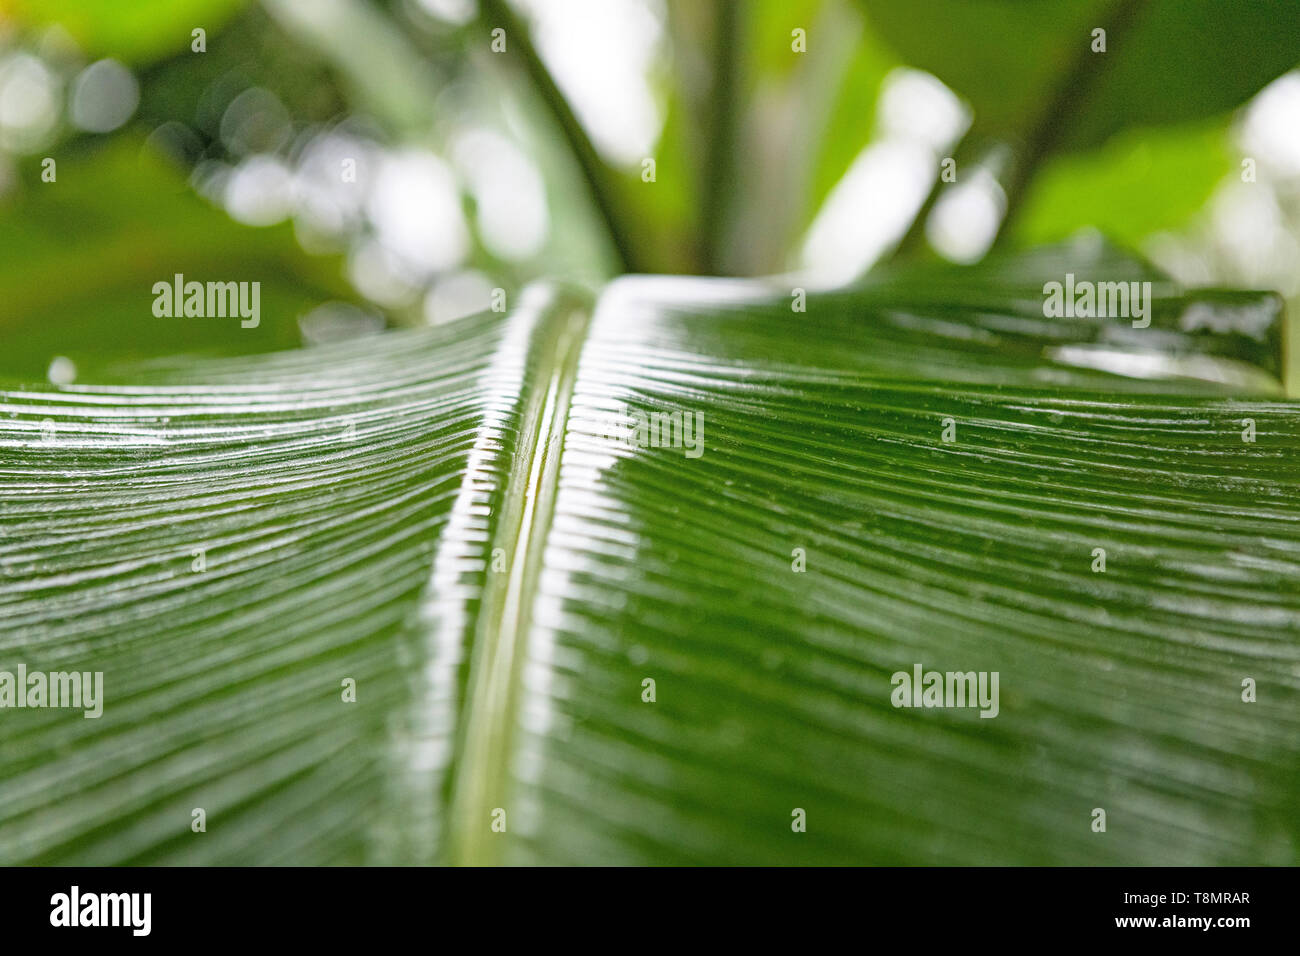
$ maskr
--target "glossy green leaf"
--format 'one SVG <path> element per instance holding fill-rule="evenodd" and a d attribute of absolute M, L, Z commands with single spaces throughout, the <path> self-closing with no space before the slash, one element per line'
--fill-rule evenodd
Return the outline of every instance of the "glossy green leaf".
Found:
<path fill-rule="evenodd" d="M 1300 464 L 1300 406 L 1274 401 L 1278 300 L 1267 294 L 1183 291 L 1102 249 L 1072 248 L 966 270 L 898 272 L 853 291 L 809 295 L 805 312 L 791 311 L 791 289 L 740 281 L 625 279 L 607 289 L 594 306 L 569 292 L 534 290 L 517 311 L 309 351 L 139 368 L 104 384 L 9 389 L 0 408 L 0 670 L 103 670 L 103 717 L 52 709 L 0 710 L 0 860 L 12 862 L 1296 863 L 1300 832 Z M 1044 320 L 1041 283 L 1066 273 L 1153 281 L 1153 323 Z M 999 712 L 892 707 L 891 674 L 935 670 L 999 672 Z M 621 411 L 702 414 L 702 443 L 648 447 L 618 439 Z M 1108 832 L 1091 832 L 1096 807 L 1107 810 Z M 191 832 L 193 809 L 207 811 L 206 833 Z M 1246 677 L 1258 683 L 1257 702 L 1241 701 Z"/>

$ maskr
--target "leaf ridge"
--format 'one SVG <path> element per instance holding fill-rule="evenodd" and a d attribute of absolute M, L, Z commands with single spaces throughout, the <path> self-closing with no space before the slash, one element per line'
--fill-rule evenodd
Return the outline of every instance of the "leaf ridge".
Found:
<path fill-rule="evenodd" d="M 501 843 L 488 828 L 495 809 L 506 809 L 512 732 L 517 713 L 517 690 L 544 547 L 554 510 L 565 427 L 590 313 L 570 294 L 547 289 L 532 290 L 539 315 L 527 367 L 533 372 L 523 397 L 520 416 L 521 434 L 500 505 L 500 521 L 490 542 L 489 567 L 473 638 L 469 685 L 462 714 L 463 735 L 453 779 L 448 815 L 451 862 L 481 864 L 496 862 Z M 506 561 L 504 574 L 491 570 L 498 556 Z"/>

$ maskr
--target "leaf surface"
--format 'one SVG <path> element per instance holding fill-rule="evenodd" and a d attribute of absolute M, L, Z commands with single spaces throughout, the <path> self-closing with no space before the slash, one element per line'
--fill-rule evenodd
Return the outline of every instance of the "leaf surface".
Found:
<path fill-rule="evenodd" d="M 104 716 L 48 708 L 0 712 L 0 858 L 6 862 L 169 863 L 495 862 L 818 863 L 1295 863 L 1300 732 L 1300 409 L 1276 395 L 1277 298 L 1264 294 L 1184 291 L 1101 248 L 1070 247 L 970 269 L 886 274 L 855 290 L 808 295 L 807 312 L 791 312 L 790 290 L 756 282 L 630 278 L 607 288 L 594 308 L 577 293 L 536 288 L 515 313 L 304 351 L 194 363 L 151 363 L 99 384 L 9 389 L 0 410 L 0 670 L 102 670 Z M 1156 282 L 1152 323 L 1043 319 L 1041 282 L 1067 271 Z M 893 674 L 924 670 L 999 672 L 999 710 L 893 707 Z M 622 441 L 617 423 L 653 412 L 702 416 L 702 452 Z M 1091 832 L 1093 808 L 1107 810 L 1108 832 Z M 190 831 L 195 807 L 207 811 L 207 832 Z M 1258 682 L 1258 701 L 1241 701 L 1245 677 Z"/>

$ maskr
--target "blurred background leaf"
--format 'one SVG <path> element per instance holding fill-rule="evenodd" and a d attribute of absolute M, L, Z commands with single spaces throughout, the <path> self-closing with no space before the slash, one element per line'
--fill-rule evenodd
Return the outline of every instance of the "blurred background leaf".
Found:
<path fill-rule="evenodd" d="M 1047 162 L 1030 187 L 1013 237 L 1025 246 L 1061 241 L 1081 229 L 1097 229 L 1109 238 L 1134 249 L 1153 232 L 1184 228 L 1209 199 L 1222 180 L 1236 171 L 1235 156 L 1231 155 L 1227 125 L 1220 121 L 1148 131 L 1132 131 L 1116 137 L 1099 148 L 1060 156 Z"/>
<path fill-rule="evenodd" d="M 1277 76 L 1300 63 L 1295 27 L 1300 25 L 1300 3 L 1290 0 L 1256 3 L 1225 3 L 1215 0 L 1051 0 L 1029 3 L 1014 0 L 920 0 L 905 5 L 885 0 L 862 0 L 877 31 L 908 62 L 932 72 L 970 102 L 975 117 L 970 136 L 984 150 L 991 141 L 1007 144 L 1011 156 L 998 172 L 1007 200 L 1004 218 L 1015 218 L 1024 191 L 1042 163 L 1054 154 L 1097 147 L 1122 130 L 1206 118 L 1239 106 Z"/>
<path fill-rule="evenodd" d="M 654 864 L 1294 864 L 1300 844 L 1300 675 L 1300 564 L 1300 407 L 1276 401 L 1276 297 L 1179 289 L 1147 265 L 1091 241 L 963 267 L 925 263 L 878 271 L 861 289 L 812 295 L 793 321 L 786 289 L 767 281 L 625 277 L 596 301 L 536 288 L 515 310 L 302 351 L 123 368 L 115 381 L 0 391 L 0 656 L 37 670 L 100 669 L 107 706 L 97 720 L 59 707 L 9 711 L 0 745 L 0 861 L 51 864 L 649 863 Z M 1036 292 L 1064 270 L 1157 283 L 1152 327 L 1135 331 L 1126 320 L 1045 319 Z M 1000 672 L 999 713 L 891 707 L 891 674 L 912 667 Z M 618 440 L 628 409 L 702 415 L 701 456 Z M 1239 703 L 1242 668 L 1259 681 L 1258 703 Z M 1089 831 L 1089 810 L 1108 809 L 1108 840 Z M 190 832 L 193 807 L 207 811 L 205 835 Z M 1242 417 L 1258 424 L 1257 444 L 1241 441 Z M 807 811 L 807 832 L 791 831 L 793 807 Z M 1097 546 L 1108 551 L 1108 574 L 1092 570 Z M 504 834 L 490 831 L 497 807 L 509 812 Z"/>
<path fill-rule="evenodd" d="M 145 141 L 163 157 L 156 189 L 170 194 L 180 181 L 243 228 L 267 231 L 250 242 L 295 244 L 318 261 L 307 268 L 389 326 L 435 325 L 515 297 L 529 281 L 549 276 L 595 288 L 624 271 L 741 275 L 785 274 L 809 288 L 845 284 L 887 259 L 926 255 L 975 263 L 999 240 L 1027 246 L 1097 231 L 1148 256 L 1186 284 L 1258 287 L 1300 296 L 1300 136 L 1299 40 L 1296 0 L 1270 2 L 847 0 L 272 0 L 131 5 L 128 13 L 96 0 L 0 4 L 0 221 L 42 215 L 31 193 L 65 187 L 35 177 L 45 157 L 67 170 L 96 161 L 101 140 Z M 97 205 L 103 235 L 131 230 L 136 208 L 105 194 Z M 208 32 L 206 53 L 192 52 L 189 31 L 201 23 Z M 30 339 L 33 354 L 57 345 L 59 332 Z M 78 326 L 85 318 L 59 311 L 47 327 Z M 1108 29 L 1106 53 L 1090 50 L 1095 26 Z M 492 50 L 492 30 L 506 26 L 505 51 Z M 938 178 L 944 160 L 955 160 L 956 182 Z M 1247 159 L 1258 178 L 1241 182 Z"/>
<path fill-rule="evenodd" d="M 1095 147 L 1122 129 L 1204 118 L 1236 107 L 1277 76 L 1300 63 L 1294 31 L 1300 8 L 1294 0 L 1271 0 L 1259 3 L 1225 3 L 1218 0 L 921 0 L 905 4 L 882 0 L 862 0 L 874 26 L 908 63 L 929 70 L 971 102 L 975 116 L 974 133 L 1023 139 L 1028 130 L 1050 124 L 1053 129 L 1049 152 Z M 1104 53 L 1093 50 L 1095 28 L 1106 30 Z"/>
<path fill-rule="evenodd" d="M 58 189 L 31 182 L 0 216 L 0 246 L 11 252 L 0 260 L 0 288 L 5 289 L 0 331 L 5 341 L 0 373 L 19 378 L 42 379 L 56 355 L 69 359 L 83 372 L 111 363 L 154 356 L 246 353 L 296 347 L 303 343 L 298 320 L 327 301 L 354 297 L 338 273 L 337 263 L 308 256 L 297 248 L 287 225 L 249 230 L 191 193 L 182 177 L 145 144 L 122 139 L 105 149 L 93 149 L 59 166 Z M 236 318 L 155 318 L 153 283 L 170 280 L 176 272 L 201 281 L 253 280 L 261 283 L 261 321 L 256 329 L 243 329 Z"/>
<path fill-rule="evenodd" d="M 224 27 L 248 0 L 133 0 L 125 3 L 114 0 L 0 0 L 0 14 L 31 26 L 59 25 L 89 54 L 104 56 L 113 56 L 133 64 L 143 64 L 177 50 L 191 47 L 193 29 L 202 28 L 209 36 Z"/>

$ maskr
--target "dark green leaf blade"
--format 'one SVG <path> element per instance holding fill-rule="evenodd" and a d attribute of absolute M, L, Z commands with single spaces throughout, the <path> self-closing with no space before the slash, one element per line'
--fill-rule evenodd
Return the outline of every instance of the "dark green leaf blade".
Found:
<path fill-rule="evenodd" d="M 7 393 L 0 428 L 4 536 L 0 539 L 0 669 L 103 671 L 106 703 L 99 720 L 60 710 L 7 710 L 0 746 L 0 860 L 50 862 L 335 863 L 434 851 L 433 753 L 451 750 L 460 630 L 430 658 L 439 628 L 417 622 L 438 609 L 444 626 L 466 613 L 465 592 L 482 590 L 485 515 L 499 510 L 498 463 L 512 452 L 527 330 L 537 313 L 527 308 L 516 317 L 513 339 L 499 316 L 483 316 L 440 330 L 389 336 L 254 359 L 150 369 L 132 384 Z M 202 843 L 189 840 L 192 809 L 209 815 Z M 343 703 L 344 679 L 356 681 L 357 704 Z"/>
<path fill-rule="evenodd" d="M 1296 860 L 1300 689 L 1300 420 L 1294 405 L 1077 388 L 908 380 L 881 359 L 879 337 L 853 347 L 847 327 L 810 300 L 809 315 L 698 307 L 704 287 L 646 283 L 605 298 L 580 373 L 547 562 L 557 569 L 539 595 L 546 622 L 530 635 L 530 670 L 540 675 L 520 706 L 541 728 L 523 730 L 515 759 L 533 827 L 503 855 L 507 861 L 734 863 L 1292 863 Z M 1000 672 L 1000 714 L 986 721 L 974 711 L 893 708 L 891 674 L 925 670 Z M 703 411 L 706 451 L 693 460 L 680 448 L 618 449 L 601 435 L 609 408 L 620 403 L 648 411 Z M 1243 677 L 1270 689 L 1254 705 L 1241 702 Z M 1108 833 L 1090 831 L 1095 807 L 1108 811 Z M 1257 444 L 1242 443 L 1242 418 L 1259 428 Z M 807 811 L 807 833 L 791 832 L 794 810 Z M 640 701 L 644 678 L 655 680 L 656 702 Z M 1092 571 L 1096 547 L 1108 553 L 1106 573 Z M 956 442 L 941 440 L 944 419 L 956 422 Z"/>
<path fill-rule="evenodd" d="M 1043 275 L 1148 276 L 1144 266 L 1072 250 L 958 272 L 897 274 L 852 293 L 810 294 L 805 314 L 769 284 L 644 279 L 615 284 L 589 319 L 580 301 L 539 293 L 517 313 L 305 352 L 139 370 L 128 384 L 9 391 L 0 420 L 0 669 L 101 669 L 107 680 L 103 718 L 62 710 L 0 711 L 0 858 L 8 862 L 602 862 L 1295 863 L 1300 732 L 1300 407 L 1268 400 L 1274 298 L 1248 295 L 1263 339 L 1244 346 L 1239 315 L 1190 330 L 1177 318 L 1195 307 L 1219 317 L 1220 301 L 1165 289 L 1162 326 L 1042 321 Z M 891 675 L 913 668 L 1000 672 L 999 714 L 891 706 Z M 620 409 L 703 414 L 702 449 L 627 445 L 609 432 Z M 1101 343 L 1110 359 L 1081 362 L 1072 350 Z M 190 832 L 192 808 L 209 811 L 207 833 Z M 340 700 L 342 678 L 357 679 L 357 704 Z M 1258 702 L 1241 702 L 1242 678 L 1258 681 Z M 1090 831 L 1095 807 L 1108 811 L 1108 833 Z M 193 550 L 206 546 L 207 571 L 193 571 Z M 807 833 L 791 830 L 795 809 L 807 812 Z"/>

